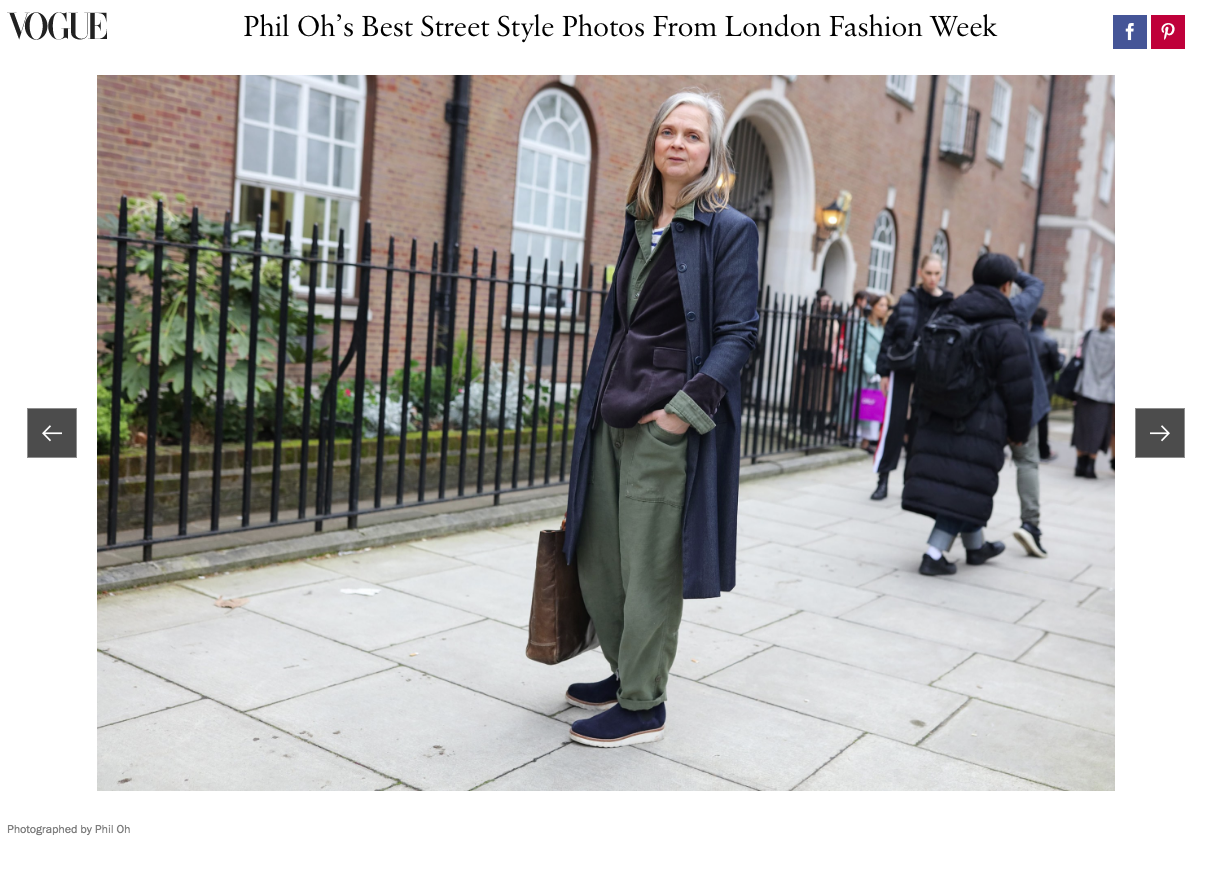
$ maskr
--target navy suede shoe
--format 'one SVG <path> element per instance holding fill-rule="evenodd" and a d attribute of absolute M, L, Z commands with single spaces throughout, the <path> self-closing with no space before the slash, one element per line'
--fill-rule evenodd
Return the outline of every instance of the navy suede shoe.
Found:
<path fill-rule="evenodd" d="M 583 708 L 594 710 L 606 708 L 617 703 L 617 697 L 619 686 L 619 681 L 617 676 L 613 674 L 605 680 L 595 683 L 576 683 L 569 686 L 565 696 L 567 701 L 572 705 Z"/>
<path fill-rule="evenodd" d="M 617 704 L 601 714 L 574 722 L 571 727 L 570 738 L 585 745 L 599 747 L 615 747 L 661 740 L 664 732 L 666 711 L 663 703 L 651 709 L 634 711 L 628 710 Z"/>

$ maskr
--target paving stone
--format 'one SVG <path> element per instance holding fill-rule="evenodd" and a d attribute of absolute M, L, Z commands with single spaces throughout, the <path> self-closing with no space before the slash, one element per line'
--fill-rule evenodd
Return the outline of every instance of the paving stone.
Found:
<path fill-rule="evenodd" d="M 481 616 L 385 588 L 371 596 L 342 594 L 341 589 L 366 587 L 363 582 L 351 579 L 339 579 L 260 596 L 248 607 L 255 612 L 366 651 L 379 650 L 391 645 L 479 621 Z"/>
<path fill-rule="evenodd" d="M 1011 538 L 1011 531 L 1008 535 L 1002 534 L 993 538 L 1004 540 L 1007 535 L 1013 546 L 1006 542 L 1006 551 L 992 560 L 989 564 L 1027 574 L 1031 573 L 1069 582 L 1082 573 L 1090 566 L 1089 560 L 1071 560 L 1052 554 L 1044 559 L 1029 556 L 1015 539 Z M 964 565 L 962 556 L 955 556 L 961 570 Z"/>
<path fill-rule="evenodd" d="M 898 571 L 862 586 L 862 590 L 891 595 L 913 601 L 1007 622 L 1014 622 L 1041 602 L 1037 599 L 962 583 L 949 578 L 928 577 L 917 574 Z"/>
<path fill-rule="evenodd" d="M 869 522 L 877 522 L 894 516 L 899 507 L 892 504 L 869 500 L 869 492 L 874 490 L 873 482 L 867 490 L 866 501 L 860 502 L 830 498 L 807 491 L 785 503 L 798 508 L 823 513 L 827 515 L 854 519 Z"/>
<path fill-rule="evenodd" d="M 1115 638 L 1113 617 L 1097 612 L 1050 602 L 1044 602 L 1020 620 L 1017 624 L 1107 645 L 1113 647 Z"/>
<path fill-rule="evenodd" d="M 989 562 L 983 565 L 973 566 L 959 560 L 955 577 L 958 581 L 1063 604 L 1074 606 L 1091 594 L 1094 587 L 996 566 Z M 1042 559 L 1035 559 L 1039 564 Z"/>
<path fill-rule="evenodd" d="M 189 588 L 214 597 L 243 597 L 338 578 L 341 574 L 320 564 L 319 560 L 295 562 L 215 575 L 189 580 L 184 584 Z"/>
<path fill-rule="evenodd" d="M 286 734 L 270 726 L 207 699 L 99 729 L 97 737 L 97 790 L 380 790 L 392 786 L 395 781 Z"/>
<path fill-rule="evenodd" d="M 358 579 L 365 582 L 378 584 L 464 567 L 464 561 L 416 548 L 411 543 L 398 546 L 375 548 L 346 555 L 315 559 L 311 562 L 344 577 Z"/>
<path fill-rule="evenodd" d="M 699 683 L 677 681 L 667 701 L 667 725 L 664 740 L 640 748 L 720 777 L 760 789 L 789 790 L 857 738 L 857 731 Z"/>
<path fill-rule="evenodd" d="M 914 569 L 919 565 L 924 549 L 923 543 L 914 543 L 906 548 L 879 541 L 873 538 L 848 536 L 835 534 L 809 544 L 808 549 L 846 559 L 880 565 L 887 568 Z"/>
<path fill-rule="evenodd" d="M 1090 597 L 1079 606 L 1083 609 L 1090 610 L 1096 612 L 1102 613 L 1109 616 L 1115 616 L 1115 592 L 1111 589 L 1103 588 Z"/>
<path fill-rule="evenodd" d="M 797 789 L 807 791 L 993 791 L 1000 790 L 1050 790 L 1044 786 L 976 765 L 874 735 L 867 734 L 806 780 Z"/>
<path fill-rule="evenodd" d="M 788 616 L 795 612 L 793 608 L 776 603 L 756 599 L 734 591 L 724 593 L 717 599 L 693 600 L 684 601 L 683 616 L 684 620 L 737 634 L 742 634 Z"/>
<path fill-rule="evenodd" d="M 198 695 L 104 654 L 97 653 L 97 726 L 103 726 L 122 721 L 199 699 Z"/>
<path fill-rule="evenodd" d="M 534 569 L 524 578 L 491 568 L 473 565 L 401 580 L 381 583 L 387 587 L 442 604 L 498 620 L 517 627 L 525 627 L 529 623 L 533 588 Z"/>
<path fill-rule="evenodd" d="M 789 546 L 801 546 L 826 538 L 826 533 L 820 530 L 751 516 L 738 516 L 737 523 L 738 534 L 752 540 L 776 543 Z"/>
<path fill-rule="evenodd" d="M 561 523 L 561 517 L 557 516 L 538 520 L 518 523 L 490 529 L 495 533 L 513 538 L 522 543 L 535 545 L 542 530 L 559 528 Z"/>
<path fill-rule="evenodd" d="M 769 643 L 750 637 L 740 636 L 684 621 L 679 628 L 679 641 L 675 660 L 671 668 L 671 674 L 697 680 L 744 659 L 769 647 Z"/>
<path fill-rule="evenodd" d="M 910 551 L 907 564 L 913 566 L 912 556 L 917 556 L 916 564 L 919 564 L 919 556 L 924 550 L 929 529 L 907 528 L 885 522 L 869 525 L 865 522 L 851 519 L 847 519 L 823 528 L 827 532 L 855 538 L 864 541 L 868 540 Z M 912 518 L 919 518 L 913 514 Z"/>
<path fill-rule="evenodd" d="M 538 544 L 538 538 L 527 543 L 508 548 L 463 555 L 460 560 L 468 563 L 501 571 L 512 575 L 531 583 L 534 576 Z"/>
<path fill-rule="evenodd" d="M 483 791 L 540 790 L 551 791 L 644 791 L 667 790 L 743 790 L 747 788 L 634 747 L 608 749 L 591 747 L 572 743 L 479 788 Z"/>
<path fill-rule="evenodd" d="M 860 563 L 856 561 L 804 549 L 770 543 L 745 551 L 741 560 L 847 586 L 860 586 L 891 572 L 891 568 L 878 565 Z"/>
<path fill-rule="evenodd" d="M 943 643 L 969 650 L 1008 659 L 1018 658 L 1039 639 L 1032 631 L 1012 624 L 891 596 L 886 596 L 844 615 L 844 619 L 938 643 Z"/>
<path fill-rule="evenodd" d="M 749 549 L 759 546 L 767 544 L 766 540 L 737 533 L 735 541 L 735 546 L 739 557 L 741 553 Z"/>
<path fill-rule="evenodd" d="M 415 541 L 411 545 L 416 548 L 456 558 L 461 558 L 467 555 L 511 548 L 526 544 L 527 541 L 503 532 L 486 529 Z"/>
<path fill-rule="evenodd" d="M 799 574 L 738 560 L 736 567 L 736 578 L 735 593 L 797 609 L 801 609 L 829 616 L 838 616 L 874 599 L 874 594 L 855 587 L 845 586 L 810 578 Z"/>
<path fill-rule="evenodd" d="M 1018 661 L 1022 663 L 1109 685 L 1115 685 L 1115 648 L 1056 634 L 1048 634 Z"/>
<path fill-rule="evenodd" d="M 819 529 L 844 519 L 845 516 L 793 506 L 786 502 L 771 502 L 755 499 L 747 499 L 742 488 L 738 508 L 738 516 L 747 516 L 814 529 Z M 798 493 L 792 492 L 791 498 L 797 497 Z"/>
<path fill-rule="evenodd" d="M 303 733 L 323 747 L 421 790 L 468 790 L 561 747 L 569 738 L 565 724 L 407 668 L 398 668 L 272 705 L 253 714 L 295 734 Z"/>
<path fill-rule="evenodd" d="M 918 742 L 967 700 L 962 696 L 782 648 L 775 647 L 707 678 L 707 684 L 823 719 L 911 743 Z"/>
<path fill-rule="evenodd" d="M 977 699 L 1017 709 L 1110 734 L 1114 734 L 1114 688 L 1055 672 L 982 655 L 976 655 L 934 683 L 935 687 L 961 693 Z"/>
<path fill-rule="evenodd" d="M 930 683 L 969 657 L 971 653 L 965 650 L 847 621 L 805 612 L 801 612 L 787 619 L 756 630 L 751 636 L 802 652 L 919 683 Z"/>
<path fill-rule="evenodd" d="M 567 708 L 564 694 L 570 683 L 600 681 L 612 673 L 600 650 L 594 649 L 556 665 L 546 665 L 526 658 L 527 632 L 492 620 L 486 621 L 409 642 L 383 650 L 379 654 L 405 665 L 476 691 L 546 715 L 552 715 Z"/>
<path fill-rule="evenodd" d="M 100 645 L 111 654 L 194 691 L 242 711 L 395 666 L 391 662 L 264 617 L 240 610 L 225 618 L 108 641 Z"/>
<path fill-rule="evenodd" d="M 99 597 L 97 601 L 97 640 L 102 641 L 225 616 L 233 610 L 215 607 L 213 599 L 177 585 L 164 585 L 133 589 Z"/>
<path fill-rule="evenodd" d="M 1113 790 L 1115 783 L 1115 738 L 1110 735 L 1008 708 L 974 700 L 920 746 L 924 748 L 1065 790 Z"/>
<path fill-rule="evenodd" d="M 774 503 L 789 499 L 796 496 L 797 490 L 781 486 L 777 483 L 777 479 L 760 479 L 741 484 L 739 490 L 739 500 L 742 505 L 747 501 L 758 500 Z"/>
<path fill-rule="evenodd" d="M 1074 581 L 1085 585 L 1111 589 L 1115 588 L 1115 569 L 1109 568 L 1092 566 L 1078 576 Z"/>

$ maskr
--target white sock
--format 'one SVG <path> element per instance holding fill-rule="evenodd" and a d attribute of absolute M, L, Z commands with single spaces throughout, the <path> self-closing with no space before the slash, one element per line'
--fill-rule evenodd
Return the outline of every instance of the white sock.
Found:
<path fill-rule="evenodd" d="M 926 555 L 935 560 L 939 560 L 943 558 L 943 553 L 932 545 L 926 547 Z"/>

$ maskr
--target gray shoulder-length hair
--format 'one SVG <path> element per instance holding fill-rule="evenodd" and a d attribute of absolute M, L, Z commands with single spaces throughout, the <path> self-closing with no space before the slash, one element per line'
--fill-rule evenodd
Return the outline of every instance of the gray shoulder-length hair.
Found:
<path fill-rule="evenodd" d="M 661 174 L 654 165 L 655 144 L 658 133 L 665 120 L 675 108 L 686 103 L 703 109 L 709 120 L 708 132 L 710 151 L 707 164 L 701 176 L 682 190 L 678 204 L 672 205 L 676 209 L 694 200 L 701 209 L 712 212 L 724 209 L 728 205 L 729 182 L 731 178 L 729 155 L 724 138 L 725 113 L 717 95 L 686 90 L 671 96 L 660 106 L 647 136 L 643 157 L 630 185 L 627 198 L 629 203 L 635 203 L 637 217 L 644 219 L 655 217 L 661 208 L 662 190 Z"/>

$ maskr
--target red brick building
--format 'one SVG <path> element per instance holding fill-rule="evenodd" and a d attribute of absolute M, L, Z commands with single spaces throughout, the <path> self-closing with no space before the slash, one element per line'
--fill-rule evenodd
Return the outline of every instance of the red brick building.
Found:
<path fill-rule="evenodd" d="M 471 248 L 519 258 L 596 267 L 594 281 L 617 256 L 626 192 L 654 112 L 665 96 L 689 86 L 718 93 L 729 114 L 727 131 L 736 173 L 732 202 L 758 220 L 763 234 L 763 282 L 774 291 L 810 297 L 821 284 L 841 302 L 863 287 L 899 296 L 911 283 L 915 256 L 935 249 L 949 254 L 946 285 L 958 292 L 969 285 L 972 264 L 984 247 L 1011 255 L 1028 267 L 1039 225 L 1037 270 L 1051 291 L 1051 324 L 1079 329 L 1085 304 L 1103 307 L 1107 296 L 1089 290 L 1093 277 L 1111 277 L 1113 208 L 1092 178 L 1107 160 L 1111 187 L 1113 107 L 1107 77 L 1056 77 L 1035 76 L 707 77 L 503 76 L 470 78 L 459 237 L 464 271 Z M 429 263 L 432 242 L 443 243 L 454 127 L 446 113 L 455 77 L 314 76 L 98 76 L 98 214 L 114 213 L 121 195 L 182 194 L 211 219 L 231 211 L 238 222 L 262 212 L 268 236 L 277 236 L 288 219 L 296 230 L 322 225 L 325 252 L 343 227 L 353 248 L 364 220 L 373 221 L 374 260 L 383 264 L 389 235 L 396 236 L 404 253 L 417 238 L 421 262 Z M 817 211 L 849 192 L 845 224 L 834 236 L 817 231 Z M 373 277 L 369 350 L 379 349 L 384 281 Z M 520 306 L 496 311 L 493 330 L 499 340 Z M 421 357 L 426 331 L 426 307 L 416 309 L 414 336 Z M 1049 114 L 1049 159 L 1042 161 Z"/>

